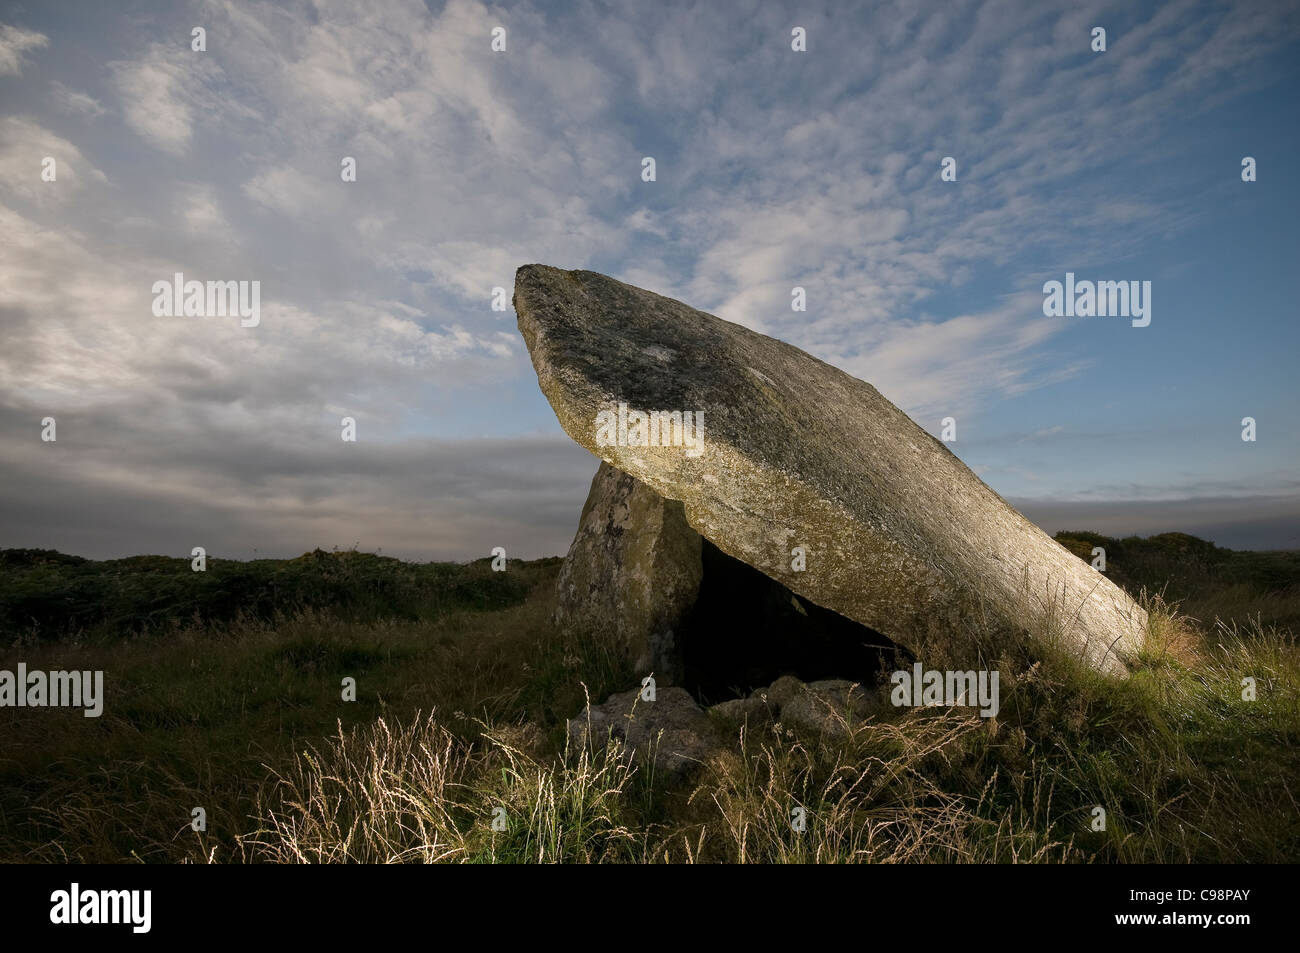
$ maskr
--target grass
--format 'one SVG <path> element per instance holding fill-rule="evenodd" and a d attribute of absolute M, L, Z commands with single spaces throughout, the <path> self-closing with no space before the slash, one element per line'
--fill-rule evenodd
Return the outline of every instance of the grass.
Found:
<path fill-rule="evenodd" d="M 1126 681 L 1099 678 L 1070 658 L 991 631 L 976 619 L 962 632 L 937 632 L 916 651 L 929 669 L 995 667 L 1001 674 L 1001 711 L 991 720 L 957 709 L 898 709 L 827 735 L 764 722 L 727 724 L 732 741 L 682 783 L 673 783 L 631 763 L 616 746 L 598 753 L 567 749 L 563 724 L 584 702 L 636 684 L 633 675 L 597 643 L 562 637 L 549 624 L 557 559 L 511 564 L 507 573 L 492 573 L 485 563 L 412 565 L 355 554 L 313 554 L 308 562 L 258 560 L 253 578 L 279 598 L 233 614 L 220 599 L 209 616 L 174 565 L 70 562 L 6 551 L 0 604 L 45 605 L 39 624 L 7 628 L 0 667 L 104 669 L 108 703 L 98 720 L 67 709 L 0 709 L 0 860 L 110 862 L 1293 862 L 1300 858 L 1300 652 L 1287 619 L 1300 618 L 1296 554 L 1232 553 L 1177 534 L 1147 542 L 1067 534 L 1067 546 L 1106 546 L 1109 572 L 1133 590 L 1150 612 L 1149 644 Z M 131 578 L 97 616 L 66 593 L 104 591 L 96 572 Z M 131 605 L 153 605 L 147 624 L 121 622 Z M 357 701 L 341 700 L 343 677 L 356 678 Z M 191 830 L 194 807 L 206 810 L 207 831 Z M 1243 701 L 1242 678 L 1254 678 L 1257 700 Z M 1106 810 L 1106 830 L 1091 829 L 1096 807 Z M 802 832 L 790 824 L 796 808 L 807 818 Z"/>

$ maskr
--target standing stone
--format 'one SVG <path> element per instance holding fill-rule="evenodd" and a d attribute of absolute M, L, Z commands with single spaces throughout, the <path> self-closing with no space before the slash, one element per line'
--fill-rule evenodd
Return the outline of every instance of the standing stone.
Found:
<path fill-rule="evenodd" d="M 973 620 L 1019 629 L 1063 647 L 1099 670 L 1121 676 L 1145 638 L 1146 613 L 1117 586 L 1052 540 L 998 496 L 949 451 L 873 388 L 795 347 L 597 273 L 528 265 L 517 271 L 514 304 L 541 387 L 570 438 L 664 498 L 681 502 L 687 523 L 721 550 L 769 575 L 806 599 L 876 630 L 904 645 L 916 646 L 932 628 L 958 633 Z M 701 453 L 670 445 L 649 445 L 649 426 L 628 427 L 628 412 L 704 412 Z M 618 413 L 619 427 L 612 444 L 608 427 L 598 428 L 601 411 Z M 807 551 L 807 571 L 792 569 L 792 547 Z M 620 581 L 617 592 L 647 591 L 643 582 Z M 585 580 L 587 596 L 599 598 L 601 583 Z"/>
<path fill-rule="evenodd" d="M 574 539 L 559 572 L 555 624 L 564 631 L 589 634 L 623 654 L 639 678 L 653 673 L 659 684 L 679 682 L 683 673 L 677 639 L 682 618 L 695 603 L 702 577 L 701 538 L 687 523 L 681 502 L 666 499 L 625 473 L 602 462 L 593 480 Z"/>

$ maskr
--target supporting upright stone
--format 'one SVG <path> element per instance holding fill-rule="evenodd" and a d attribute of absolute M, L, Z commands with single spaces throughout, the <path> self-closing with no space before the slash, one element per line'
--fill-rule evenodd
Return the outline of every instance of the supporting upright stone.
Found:
<path fill-rule="evenodd" d="M 602 462 L 593 480 L 576 534 L 559 574 L 555 624 L 566 631 L 585 633 L 613 645 L 630 662 L 639 677 L 653 673 L 659 685 L 675 684 L 682 674 L 677 636 L 682 618 L 695 603 L 702 577 L 701 538 L 686 522 L 681 503 L 663 497 L 630 476 Z"/>

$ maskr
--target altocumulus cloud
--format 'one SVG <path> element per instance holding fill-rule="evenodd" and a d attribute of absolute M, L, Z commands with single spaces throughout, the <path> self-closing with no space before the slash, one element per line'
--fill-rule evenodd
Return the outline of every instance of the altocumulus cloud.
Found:
<path fill-rule="evenodd" d="M 564 438 L 539 392 L 510 314 L 489 309 L 493 287 L 511 288 L 515 266 L 533 261 L 602 270 L 789 341 L 869 381 L 931 428 L 945 412 L 982 419 L 1014 433 L 1022 423 L 1002 409 L 1093 372 L 1108 354 L 1040 316 L 1036 288 L 1060 263 L 1121 260 L 1186 225 L 1193 197 L 1154 202 L 1106 166 L 1166 154 L 1161 117 L 1199 114 L 1268 82 L 1269 70 L 1249 67 L 1296 42 L 1296 16 L 1176 2 L 1145 13 L 1013 3 L 889 4 L 849 13 L 830 6 L 798 15 L 811 36 L 808 54 L 790 53 L 791 14 L 768 4 L 739 15 L 721 3 L 569 12 L 555 5 L 399 4 L 201 2 L 191 9 L 150 6 L 130 22 L 90 5 L 73 21 L 45 24 L 39 11 L 1 28 L 0 275 L 3 542 L 106 556 L 144 551 L 287 554 L 354 542 L 403 556 L 472 557 L 502 544 L 514 555 L 543 555 L 566 547 L 594 465 Z M 219 319 L 154 318 L 149 288 L 178 271 L 198 280 L 260 280 L 263 318 L 255 329 Z M 1080 40 L 1099 17 L 1115 23 L 1124 50 L 1102 67 Z M 1046 499 L 1078 488 L 1049 468 L 1032 489 Z M 1278 495 L 1276 456 L 1255 473 L 1253 492 Z M 936 188 L 939 159 L 958 155 L 960 188 Z M 39 443 L 39 420 L 58 418 L 58 444 Z M 42 156 L 59 159 L 58 182 L 39 180 Z M 358 420 L 358 443 L 338 439 L 343 416 Z M 643 155 L 658 158 L 657 182 L 639 180 Z M 809 311 L 790 311 L 794 285 L 808 289 Z M 489 51 L 490 30 L 507 28 L 507 52 Z M 188 48 L 193 25 L 206 28 L 207 52 Z M 340 180 L 342 158 L 356 159 L 357 181 Z M 1051 416 L 1023 425 L 1021 435 L 1052 429 Z M 1003 473 L 1030 473 L 1032 461 L 1010 460 Z M 1182 468 L 1200 451 L 1181 443 Z"/>

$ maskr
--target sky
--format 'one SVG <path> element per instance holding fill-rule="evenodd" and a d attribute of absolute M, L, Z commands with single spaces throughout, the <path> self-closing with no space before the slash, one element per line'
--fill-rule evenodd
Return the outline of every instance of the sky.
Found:
<path fill-rule="evenodd" d="M 1300 4 L 1259 2 L 620 3 L 322 2 L 78 2 L 0 3 L 0 547 L 53 548 L 99 559 L 142 553 L 250 558 L 341 547 L 422 560 L 560 554 L 568 548 L 597 460 L 566 438 L 540 391 L 512 311 L 491 304 L 525 262 L 599 271 L 792 343 L 874 385 L 936 437 L 954 419 L 953 453 L 1045 530 L 1088 529 L 1113 535 L 1186 531 L 1235 548 L 1300 548 L 1300 425 L 1297 421 Z M 260 321 L 155 314 L 154 282 L 186 279 L 260 282 Z M 1151 282 L 1149 326 L 1118 316 L 1046 316 L 1043 284 L 1080 279 Z M 356 420 L 356 441 L 341 440 L 342 417 Z M 805 288 L 807 311 L 792 310 L 792 288 Z M 1255 159 L 1255 181 L 1242 181 L 1243 157 Z M 655 181 L 643 180 L 643 157 L 655 158 Z"/>

